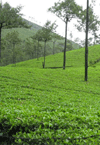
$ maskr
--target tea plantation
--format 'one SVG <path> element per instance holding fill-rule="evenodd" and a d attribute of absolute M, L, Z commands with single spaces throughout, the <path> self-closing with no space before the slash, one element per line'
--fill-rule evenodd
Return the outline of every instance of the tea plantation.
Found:
<path fill-rule="evenodd" d="M 44 70 L 42 67 L 43 58 L 36 59 L 22 62 L 4 67 L 0 67 L 0 140 L 1 144 L 10 144 L 14 145 L 16 144 L 25 145 L 29 144 L 38 145 L 65 145 L 69 144 L 74 145 L 79 145 L 90 144 L 92 145 L 100 143 L 100 61 L 99 63 L 100 55 L 100 45 L 89 47 L 89 59 L 88 78 L 88 82 L 84 82 L 84 48 L 77 50 L 66 52 L 66 69 L 64 70 L 62 69 L 63 59 L 63 53 L 60 53 L 46 57 L 46 67 Z"/>

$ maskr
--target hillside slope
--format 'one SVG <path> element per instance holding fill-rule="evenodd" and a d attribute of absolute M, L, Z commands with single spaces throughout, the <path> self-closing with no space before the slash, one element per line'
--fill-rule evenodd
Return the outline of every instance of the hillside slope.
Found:
<path fill-rule="evenodd" d="M 74 50 L 66 52 L 66 67 L 83 67 L 85 63 L 85 48 L 80 48 L 82 49 Z M 46 68 L 57 68 L 55 67 L 61 68 L 63 64 L 63 53 L 64 52 L 53 55 L 46 56 Z M 30 67 L 34 68 L 32 67 L 42 68 L 42 63 L 44 60 L 43 56 L 42 58 L 41 56 L 37 61 L 37 59 L 33 59 L 26 61 L 21 62 L 16 64 L 16 66 L 21 67 Z M 89 47 L 89 66 L 93 65 L 91 63 L 92 61 L 92 63 L 98 60 L 99 58 L 100 60 L 100 45 L 97 45 Z M 12 65 L 8 65 L 10 66 L 14 66 L 13 63 Z"/>
<path fill-rule="evenodd" d="M 30 38 L 29 37 L 34 35 L 39 29 L 41 29 L 43 28 L 39 25 L 29 21 L 25 19 L 22 19 L 27 22 L 27 24 L 31 26 L 31 28 L 30 29 L 22 28 L 18 28 L 6 29 L 2 29 L 2 38 L 4 38 L 7 34 L 8 32 L 17 31 L 18 31 L 19 35 L 19 36 L 22 40 L 26 40 L 26 38 Z M 77 43 L 73 42 L 72 43 L 72 45 L 74 49 L 78 49 L 80 47 Z M 62 43 L 64 48 L 64 39 L 62 40 L 57 40 L 58 43 Z M 52 45 L 51 41 L 50 43 L 49 41 L 50 45 Z M 71 42 L 72 41 L 68 40 L 69 41 Z"/>
<path fill-rule="evenodd" d="M 2 29 L 2 38 L 4 38 L 8 32 L 17 31 L 19 32 L 19 37 L 23 40 L 27 39 L 25 38 L 29 38 L 29 37 L 34 35 L 37 31 L 38 30 L 42 28 L 42 27 L 37 24 L 34 23 L 27 20 L 23 18 L 23 20 L 27 22 L 27 24 L 31 26 L 31 28 L 30 29 L 22 28 L 16 28 L 6 29 Z"/>

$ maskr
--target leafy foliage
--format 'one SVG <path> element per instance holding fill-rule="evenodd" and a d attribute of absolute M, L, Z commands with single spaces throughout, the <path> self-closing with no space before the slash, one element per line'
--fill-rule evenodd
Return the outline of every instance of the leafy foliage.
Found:
<path fill-rule="evenodd" d="M 63 1 L 62 2 L 60 1 L 55 3 L 54 6 L 53 6 L 47 10 L 56 14 L 56 16 L 57 16 L 65 22 L 66 22 L 66 17 L 67 17 L 69 21 L 73 18 L 77 17 L 78 15 L 79 17 L 79 13 L 81 13 L 82 8 L 78 5 L 76 4 L 74 0 L 67 0 Z"/>
<path fill-rule="evenodd" d="M 19 37 L 19 33 L 16 31 L 12 31 L 14 32 L 8 33 L 7 34 L 5 38 L 8 42 L 12 44 L 16 44 L 21 42 L 21 39 Z"/>
<path fill-rule="evenodd" d="M 93 9 L 90 5 L 89 10 L 89 25 L 88 23 L 89 27 L 89 31 L 93 31 L 93 30 L 95 26 L 95 30 L 99 29 L 98 28 L 98 24 L 99 26 L 100 22 L 98 18 L 94 13 Z M 81 25 L 76 25 L 79 31 L 83 31 L 81 30 L 86 31 L 85 28 L 86 30 L 85 24 L 86 26 L 86 9 L 79 15 L 80 19 L 79 18 L 78 23 Z"/>
<path fill-rule="evenodd" d="M 26 21 L 22 21 L 22 16 L 21 18 L 22 14 L 20 12 L 22 8 L 21 6 L 20 8 L 20 6 L 16 8 L 12 8 L 8 3 L 6 3 L 2 6 L 0 6 L 0 23 L 1 27 L 0 25 L 1 29 L 2 27 L 9 28 L 16 27 L 14 28 L 19 27 L 23 27 L 21 26 L 29 28 L 29 26 L 24 22 Z"/>
<path fill-rule="evenodd" d="M 55 32 L 57 27 L 57 26 L 55 22 L 51 24 L 51 22 L 49 21 L 47 21 L 42 29 L 42 33 L 43 41 L 48 41 L 52 39 L 52 32 Z"/>

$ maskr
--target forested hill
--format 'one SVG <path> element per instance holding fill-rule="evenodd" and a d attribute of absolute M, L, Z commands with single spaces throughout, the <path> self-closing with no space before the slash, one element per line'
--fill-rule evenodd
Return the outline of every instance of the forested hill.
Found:
<path fill-rule="evenodd" d="M 28 23 L 27 24 L 31 26 L 31 28 L 30 29 L 22 28 L 15 28 L 7 29 L 3 29 L 2 34 L 2 38 L 4 38 L 7 34 L 7 33 L 11 32 L 16 31 L 19 33 L 19 37 L 23 40 L 26 40 L 26 38 L 30 38 L 29 37 L 34 35 L 38 30 L 42 28 L 42 27 L 35 23 L 29 21 L 23 18 L 24 21 Z"/>
<path fill-rule="evenodd" d="M 2 51 L 1 49 L 2 58 L 1 65 L 3 66 L 14 63 L 27 60 L 36 58 L 38 57 L 42 57 L 44 54 L 44 42 L 40 42 L 39 44 L 39 48 L 37 48 L 38 46 L 37 41 L 33 42 L 34 41 L 30 40 L 30 37 L 34 36 L 38 30 L 42 28 L 42 27 L 36 24 L 25 19 L 22 19 L 28 23 L 28 25 L 31 25 L 31 28 L 27 29 L 28 28 L 16 28 L 6 29 L 2 29 Z M 46 56 L 49 55 L 57 53 L 63 52 L 64 48 L 64 40 L 63 36 L 61 40 L 56 39 L 58 40 L 55 41 L 55 45 L 53 49 L 53 45 L 54 39 L 51 39 L 53 40 L 47 42 L 46 51 Z M 69 51 L 74 49 L 78 49 L 81 47 L 78 44 L 72 41 L 68 40 L 67 43 L 67 51 Z M 13 48 L 13 42 L 10 41 L 14 41 L 17 40 L 18 40 L 18 42 L 16 41 L 15 48 Z M 12 38 L 13 40 L 11 40 Z"/>

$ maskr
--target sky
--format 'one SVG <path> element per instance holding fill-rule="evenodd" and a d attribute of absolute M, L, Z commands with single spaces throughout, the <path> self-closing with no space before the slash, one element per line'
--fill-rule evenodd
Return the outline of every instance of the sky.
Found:
<path fill-rule="evenodd" d="M 48 12 L 48 8 L 52 7 L 55 4 L 53 3 L 60 1 L 58 0 L 49 0 L 51 1 L 47 0 L 19 0 L 13 1 L 15 0 L 0 0 L 1 1 L 2 1 L 2 5 L 3 4 L 6 2 L 8 2 L 12 7 L 16 7 L 20 5 L 22 6 L 22 8 L 21 12 L 23 15 L 23 17 L 30 21 L 31 21 L 42 26 L 46 23 L 47 20 L 50 20 L 53 24 L 54 20 L 58 26 L 57 30 L 55 31 L 59 34 L 63 36 L 65 35 L 65 23 L 53 14 L 54 13 Z M 68 23 L 68 37 L 70 40 L 70 33 L 72 32 L 73 36 L 73 40 L 74 39 L 78 37 L 82 40 L 85 39 L 85 34 L 83 33 L 78 32 L 75 28 L 74 26 L 75 20 L 72 20 L 72 21 Z M 86 0 L 75 0 L 77 4 L 81 5 L 85 10 L 86 6 Z M 99 0 L 96 0 L 95 12 L 98 16 L 99 14 L 100 4 Z M 89 0 L 91 4 L 91 2 L 93 0 Z"/>

